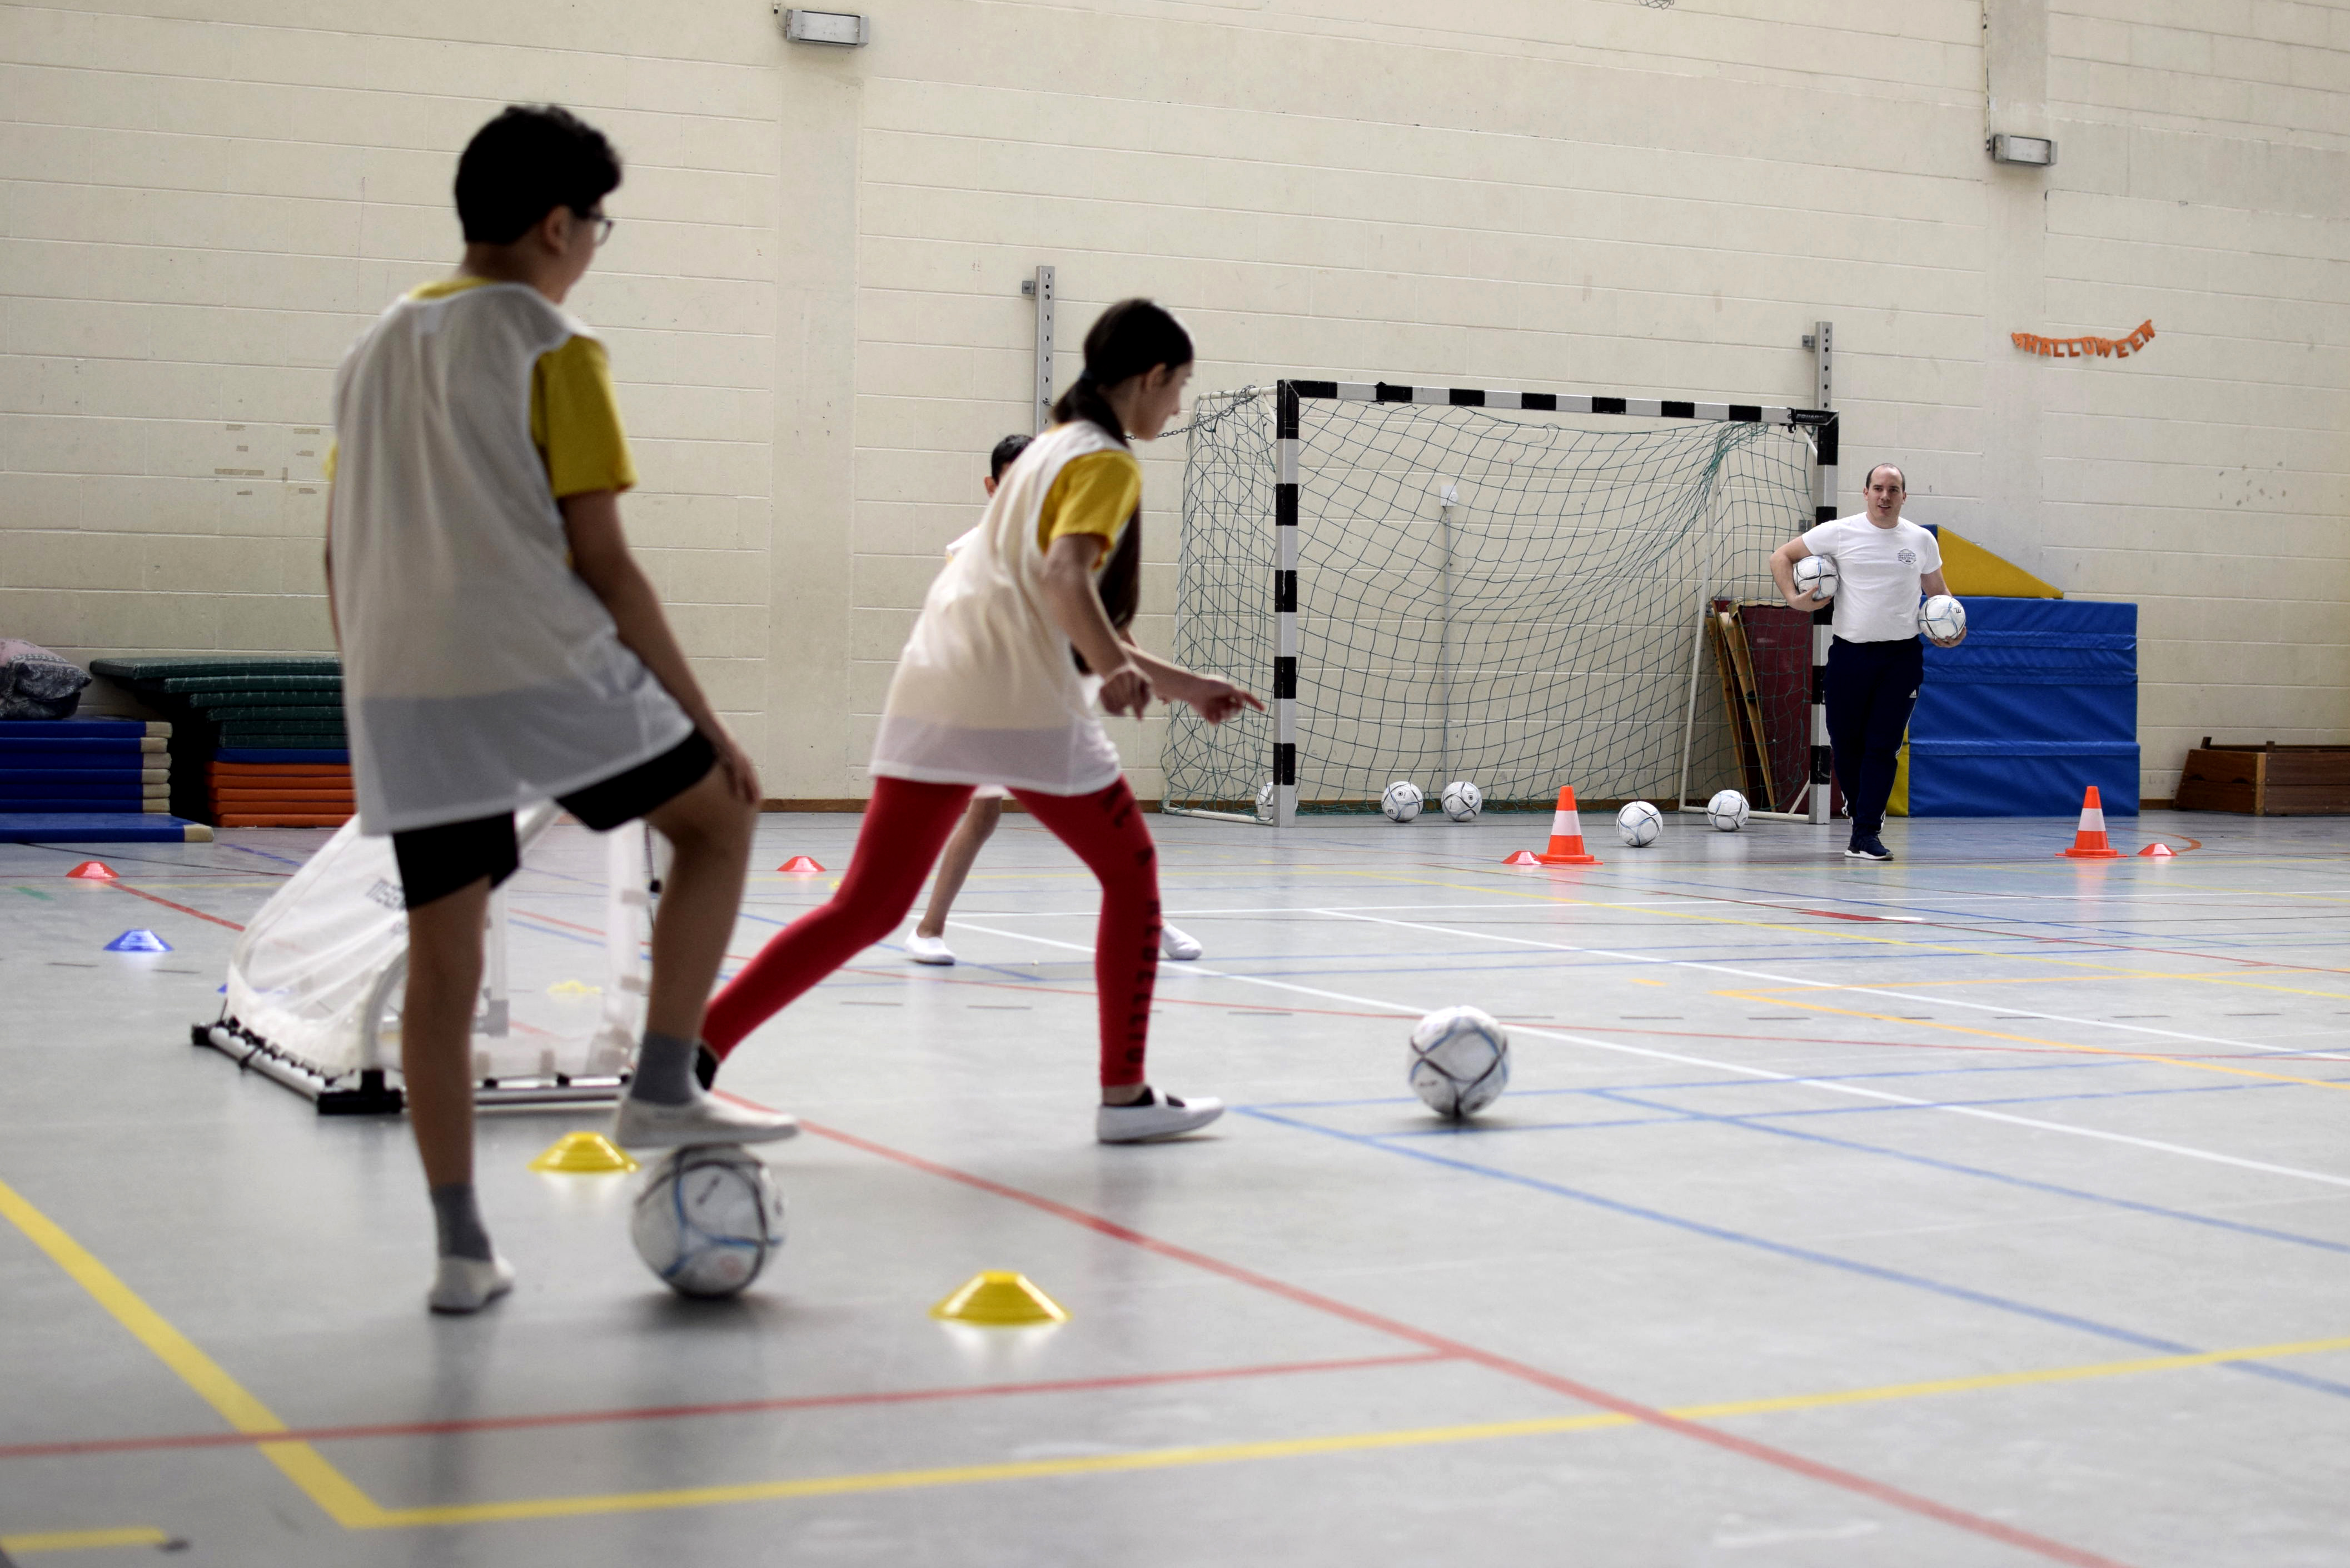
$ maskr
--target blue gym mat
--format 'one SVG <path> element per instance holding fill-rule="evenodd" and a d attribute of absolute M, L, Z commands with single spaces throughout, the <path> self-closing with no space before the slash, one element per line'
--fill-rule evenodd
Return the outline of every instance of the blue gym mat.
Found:
<path fill-rule="evenodd" d="M 1967 597 L 1968 639 L 1956 649 L 1925 646 L 1924 678 L 1910 726 L 1906 773 L 1907 813 L 1911 815 L 2063 815 L 2079 811 L 2086 786 L 2096 785 L 2108 815 L 2136 815 L 2139 808 L 2139 748 L 2137 737 L 2137 605 L 2129 603 Z"/>
<path fill-rule="evenodd" d="M 210 826 L 162 814 L 126 812 L 0 812 L 0 842 L 77 844 L 115 842 L 211 842 L 213 836 Z"/>

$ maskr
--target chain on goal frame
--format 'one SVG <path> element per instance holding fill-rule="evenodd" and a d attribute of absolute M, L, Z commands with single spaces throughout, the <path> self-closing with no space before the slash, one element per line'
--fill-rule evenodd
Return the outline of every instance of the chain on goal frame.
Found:
<path fill-rule="evenodd" d="M 1411 570 L 1363 556 L 1311 560 L 1301 539 L 1301 513 L 1310 505 L 1337 504 L 1319 487 L 1305 419 L 1315 403 L 1411 406 L 1449 411 L 1434 418 L 1480 418 L 1488 410 L 1501 415 L 1478 439 L 1508 441 L 1513 432 L 1565 444 L 1561 452 L 1541 454 L 1555 464 L 1553 471 L 1528 470 L 1518 482 L 1543 493 L 1534 498 L 1534 525 L 1549 524 L 1559 537 L 1549 542 L 1555 548 L 1581 514 L 1545 518 L 1540 504 L 1572 509 L 1568 481 L 1597 492 L 1614 486 L 1634 498 L 1624 504 L 1635 510 L 1668 493 L 1711 505 L 1722 457 L 1740 444 L 1728 431 L 1718 431 L 1712 443 L 1681 441 L 1678 468 L 1670 454 L 1627 477 L 1604 471 L 1604 452 L 1598 456 L 1573 450 L 1575 441 L 1603 448 L 1608 439 L 1598 433 L 1619 416 L 1627 420 L 1774 427 L 1804 439 L 1809 461 L 1807 493 L 1790 509 L 1799 529 L 1807 514 L 1814 522 L 1832 519 L 1839 441 L 1839 417 L 1831 410 L 1600 394 L 1539 393 L 1284 378 L 1270 389 L 1273 402 L 1270 440 L 1264 438 L 1261 388 L 1200 399 L 1187 467 L 1177 634 L 1178 658 L 1253 682 L 1268 678 L 1272 695 L 1271 721 L 1253 715 L 1232 722 L 1222 738 L 1180 715 L 1170 726 L 1162 809 L 1178 814 L 1293 825 L 1300 811 L 1300 693 L 1327 695 L 1330 681 L 1355 681 L 1361 689 L 1360 712 L 1306 716 L 1347 732 L 1337 741 L 1320 732 L 1311 738 L 1332 748 L 1376 748 L 1390 737 L 1381 728 L 1433 732 L 1440 725 L 1442 755 L 1476 752 L 1475 740 L 1455 732 L 1475 731 L 1474 718 L 1456 719 L 1453 680 L 1485 678 L 1521 701 L 1548 701 L 1557 710 L 1577 695 L 1551 690 L 1568 679 L 1555 671 L 1512 670 L 1501 662 L 1462 670 L 1464 658 L 1473 666 L 1474 648 L 1451 648 L 1454 639 L 1472 644 L 1478 636 L 1473 590 L 1487 584 L 1455 578 L 1455 486 L 1439 474 L 1414 474 L 1440 488 L 1441 546 L 1396 538 L 1398 558 L 1440 548 L 1440 587 L 1408 582 Z M 1211 559 L 1212 531 L 1200 526 L 1203 435 L 1252 447 L 1238 459 L 1241 496 L 1221 499 L 1228 551 L 1232 529 L 1271 530 L 1259 545 Z M 1826 822 L 1831 767 L 1824 711 L 1829 611 L 1816 612 L 1812 628 L 1807 811 L 1757 814 Z M 1319 622 L 1308 617 L 1324 662 L 1358 667 L 1330 671 L 1306 670 L 1301 682 L 1301 655 L 1306 649 L 1300 625 L 1301 574 L 1352 579 L 1334 586 L 1337 594 L 1378 607 L 1352 619 L 1325 610 Z M 1689 654 L 1687 705 L 1679 724 L 1681 789 L 1687 788 L 1706 622 L 1725 583 L 1704 582 Z M 1436 699 L 1410 698 L 1403 705 L 1416 710 L 1433 707 L 1441 719 L 1399 718 L 1399 704 L 1370 693 L 1410 689 L 1419 680 L 1442 688 Z M 1523 616 L 1544 590 L 1537 576 L 1492 576 Z M 1232 731 L 1246 736 L 1242 744 L 1253 755 L 1246 770 L 1265 783 L 1252 804 L 1247 786 L 1235 787 Z M 1377 781 L 1351 786 L 1346 799 L 1308 802 L 1307 809 L 1368 809 L 1378 794 Z M 1652 638 L 1681 635 L 1683 611 L 1678 606 L 1633 633 Z M 1512 413 L 1604 416 L 1578 427 L 1507 421 Z M 1410 644 L 1429 640 L 1424 628 L 1410 628 L 1416 614 L 1436 626 L 1434 668 Z M 1677 526 L 1684 537 L 1703 529 L 1703 519 L 1677 514 L 1659 530 L 1669 535 Z M 1539 651 L 1547 660 L 1589 659 L 1588 649 L 1561 655 L 1554 645 Z M 1456 628 L 1455 587 L 1472 590 L 1461 613 L 1468 618 Z M 1383 479 L 1387 504 L 1392 508 L 1399 488 L 1391 471 Z M 1373 451 L 1365 455 L 1368 468 L 1396 454 Z M 1315 595 L 1316 583 L 1305 584 L 1307 598 L 1330 603 L 1328 594 Z M 1381 503 L 1366 493 L 1357 504 L 1376 512 Z M 1563 569 L 1564 557 L 1530 564 Z M 1365 663 L 1392 665 L 1374 674 L 1358 668 Z M 1247 428 L 1239 435 L 1217 429 L 1238 422 Z M 1222 576 L 1204 596 L 1201 585 L 1210 576 Z M 1384 412 L 1375 407 L 1356 416 L 1371 421 Z M 1389 470 L 1415 465 L 1400 459 L 1383 465 Z M 1367 787 L 1369 799 L 1352 798 L 1354 787 Z M 1327 529 L 1319 511 L 1306 522 Z M 1237 574 L 1255 575 L 1254 585 L 1239 582 Z M 1523 529 L 1526 520 L 1518 514 L 1506 520 Z M 1656 686 L 1659 670 L 1640 672 Z M 1433 605 L 1411 607 L 1435 593 Z M 1209 454 L 1228 463 L 1231 452 Z M 1523 722 L 1540 727 L 1540 714 Z M 1653 728 L 1654 715 L 1638 722 Z M 1401 520 L 1407 529 L 1414 523 L 1408 514 Z M 1397 520 L 1376 517 L 1386 527 Z M 1352 475 L 1333 482 L 1342 488 Z"/>

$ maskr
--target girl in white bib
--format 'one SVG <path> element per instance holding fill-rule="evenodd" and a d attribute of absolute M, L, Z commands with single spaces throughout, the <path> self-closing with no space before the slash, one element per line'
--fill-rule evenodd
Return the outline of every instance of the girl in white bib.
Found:
<path fill-rule="evenodd" d="M 1161 927 L 1154 846 L 1094 702 L 1088 673 L 1099 675 L 1099 710 L 1140 717 L 1155 694 L 1189 702 L 1212 724 L 1260 701 L 1236 685 L 1155 659 L 1118 637 L 1139 595 L 1141 472 L 1128 441 L 1154 439 L 1176 410 L 1194 357 L 1189 336 L 1173 317 L 1147 299 L 1112 305 L 1086 337 L 1086 372 L 1053 409 L 1055 421 L 1004 472 L 981 523 L 934 582 L 895 672 L 870 766 L 876 779 L 851 864 L 835 898 L 778 934 L 712 1003 L 703 1037 L 722 1060 L 754 1028 L 901 921 L 977 785 L 1002 785 L 1088 866 L 1104 888 L 1096 947 L 1102 1096 L 1096 1131 L 1102 1142 L 1140 1142 L 1190 1132 L 1221 1115 L 1220 1102 L 1159 1096 L 1145 1080 L 1144 1059 Z"/>

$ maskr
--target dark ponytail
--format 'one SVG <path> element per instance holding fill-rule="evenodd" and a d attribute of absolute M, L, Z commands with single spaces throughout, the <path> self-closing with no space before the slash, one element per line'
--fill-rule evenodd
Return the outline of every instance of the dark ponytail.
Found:
<path fill-rule="evenodd" d="M 1083 420 L 1093 422 L 1122 445 L 1130 444 L 1119 419 L 1105 396 L 1105 389 L 1160 367 L 1180 367 L 1191 363 L 1195 356 L 1190 334 L 1171 314 L 1147 298 L 1128 298 L 1108 306 L 1086 336 L 1084 372 L 1053 405 L 1052 416 L 1059 423 Z M 1139 607 L 1141 521 L 1139 506 L 1118 539 L 1097 582 L 1110 623 L 1121 632 L 1130 624 Z"/>

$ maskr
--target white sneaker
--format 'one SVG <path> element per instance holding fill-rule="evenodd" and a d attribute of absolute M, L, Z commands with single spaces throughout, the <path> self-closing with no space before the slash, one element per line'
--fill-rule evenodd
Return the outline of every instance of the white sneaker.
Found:
<path fill-rule="evenodd" d="M 1195 961 L 1201 956 L 1203 949 L 1198 940 L 1170 925 L 1162 924 L 1160 943 L 1162 953 L 1166 959 L 1180 961 Z"/>
<path fill-rule="evenodd" d="M 1097 1110 L 1097 1133 L 1098 1141 L 1114 1144 L 1159 1140 L 1179 1137 L 1209 1125 L 1223 1113 L 1222 1102 L 1214 1098 L 1179 1099 L 1171 1096 L 1160 1096 L 1146 1086 L 1143 1099 L 1127 1106 L 1100 1106 Z"/>
<path fill-rule="evenodd" d="M 449 1314 L 473 1314 L 512 1290 L 516 1275 L 512 1266 L 495 1252 L 488 1262 L 455 1256 L 440 1257 L 435 1280 L 428 1294 L 428 1304 L 432 1312 Z"/>
<path fill-rule="evenodd" d="M 926 936 L 917 932 L 910 934 L 906 940 L 907 957 L 913 962 L 929 965 L 952 966 L 957 961 L 942 938 Z"/>
<path fill-rule="evenodd" d="M 621 1098 L 613 1118 L 611 1139 L 625 1148 L 673 1147 L 719 1144 L 747 1144 L 777 1141 L 796 1136 L 800 1128 L 796 1118 L 784 1113 L 758 1110 L 704 1091 L 684 1105 L 658 1104 L 629 1096 Z"/>

